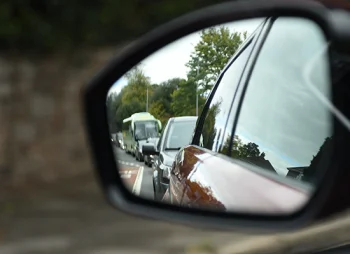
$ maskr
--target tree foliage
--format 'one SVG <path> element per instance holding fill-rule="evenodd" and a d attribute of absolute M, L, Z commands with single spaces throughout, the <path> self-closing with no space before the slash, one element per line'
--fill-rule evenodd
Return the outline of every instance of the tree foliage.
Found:
<path fill-rule="evenodd" d="M 245 158 L 254 157 L 258 157 L 260 156 L 260 152 L 257 144 L 250 142 L 246 144 L 245 144 L 240 147 L 239 148 L 239 153 L 241 157 L 247 157 Z"/>
<path fill-rule="evenodd" d="M 149 94 L 152 93 L 153 88 L 151 85 L 150 78 L 146 76 L 141 67 L 137 66 L 127 73 L 129 74 L 126 75 L 128 82 L 128 88 L 124 90 L 122 98 L 122 104 L 127 104 L 131 102 L 137 102 L 144 103 L 144 107 L 143 111 L 146 111 L 146 107 L 147 89 L 148 89 Z"/>
<path fill-rule="evenodd" d="M 116 130 L 118 127 L 118 122 L 116 118 L 116 113 L 121 104 L 120 101 L 121 97 L 114 94 L 111 94 L 111 95 L 107 97 L 106 105 L 107 109 L 107 114 L 109 121 L 108 123 L 109 125 L 110 130 Z"/>
<path fill-rule="evenodd" d="M 188 79 L 201 84 L 202 93 L 208 92 L 210 90 L 217 79 L 220 73 L 230 59 L 235 53 L 247 36 L 246 32 L 242 33 L 234 32 L 232 33 L 227 27 L 221 26 L 223 27 L 212 27 L 201 32 L 201 41 L 195 46 L 194 51 L 191 55 L 189 62 L 185 65 L 189 68 Z"/>
<path fill-rule="evenodd" d="M 182 81 L 179 85 L 178 89 L 173 92 L 172 97 L 172 102 L 171 106 L 174 114 L 179 116 L 190 115 L 196 115 L 196 93 L 198 93 L 198 115 L 201 112 L 206 100 L 208 94 L 221 71 L 240 46 L 246 37 L 246 33 L 231 32 L 227 27 L 221 27 L 215 28 L 213 27 L 201 32 L 200 40 L 197 45 L 195 45 L 194 50 L 190 56 L 190 60 L 186 65 L 189 70 L 187 75 L 187 79 Z"/>
<path fill-rule="evenodd" d="M 172 100 L 171 107 L 175 115 L 179 116 L 183 116 L 187 115 L 194 116 L 196 115 L 196 83 L 192 80 L 182 80 L 179 84 L 178 89 L 173 92 L 171 96 Z M 200 108 L 204 105 L 205 101 L 204 97 L 199 95 L 198 98 L 198 102 L 199 108 Z"/>
<path fill-rule="evenodd" d="M 114 118 L 110 122 L 111 127 L 116 131 L 121 129 L 123 119 L 134 113 L 142 111 L 146 111 L 146 106 L 147 88 L 148 90 L 149 106 L 148 111 L 162 122 L 163 126 L 170 117 L 179 116 L 196 116 L 196 98 L 198 95 L 198 114 L 200 114 L 205 103 L 207 94 L 214 80 L 219 75 L 220 71 L 226 64 L 239 47 L 246 36 L 246 33 L 240 33 L 232 32 L 226 27 L 220 27 L 218 28 L 211 28 L 202 31 L 199 43 L 194 47 L 194 51 L 190 56 L 189 62 L 185 64 L 189 70 L 186 78 L 173 78 L 159 84 L 151 84 L 151 79 L 144 74 L 142 64 L 136 66 L 130 71 L 125 76 L 128 82 L 127 86 L 123 88 L 118 95 L 112 94 L 116 98 L 108 100 L 107 104 L 111 106 L 108 114 L 110 118 Z M 206 120 L 215 123 L 215 117 L 220 109 L 220 105 L 212 106 Z M 204 142 L 211 142 L 215 131 L 207 129 L 208 133 L 204 133 Z M 202 76 L 196 76 L 197 67 Z M 205 85 L 201 85 L 204 81 Z"/>
<path fill-rule="evenodd" d="M 14 0 L 2 0 L 0 3 L 0 21 L 1 25 L 0 34 L 0 49 L 4 52 L 15 50 L 23 53 L 44 52 L 62 50 L 72 50 L 84 47 L 104 46 L 117 45 L 130 39 L 140 35 L 154 27 L 186 12 L 211 4 L 224 1 L 222 0 L 195 0 L 191 1 L 183 0 L 155 0 L 151 1 L 139 0 L 128 1 L 120 0 L 88 1 L 77 0 L 71 1 L 49 0 L 28 0 L 24 1 Z"/>
<path fill-rule="evenodd" d="M 152 114 L 158 119 L 162 122 L 163 126 L 164 126 L 169 118 L 177 115 L 174 111 L 172 105 L 172 95 L 179 87 L 181 82 L 185 81 L 184 80 L 179 78 L 175 78 L 164 82 L 159 85 L 155 85 L 155 87 L 150 100 L 151 101 L 150 112 Z"/>
<path fill-rule="evenodd" d="M 151 95 L 155 87 L 151 85 L 149 77 L 146 76 L 141 68 L 137 66 L 130 71 L 126 76 L 128 81 L 128 85 L 122 88 L 118 94 L 114 93 L 110 94 L 107 99 L 107 110 L 110 130 L 113 132 L 122 131 L 122 121 L 126 118 L 135 113 L 140 112 L 146 112 L 146 107 L 147 89 L 148 87 L 149 96 Z"/>
<path fill-rule="evenodd" d="M 217 131 L 215 127 L 216 115 L 219 114 L 220 110 L 220 106 L 222 102 L 223 101 L 219 101 L 219 102 L 211 106 L 211 107 L 208 111 L 205 121 L 205 126 L 203 129 L 203 134 L 202 132 L 203 138 L 203 145 L 208 148 L 212 147 L 214 143 L 214 141 Z"/>

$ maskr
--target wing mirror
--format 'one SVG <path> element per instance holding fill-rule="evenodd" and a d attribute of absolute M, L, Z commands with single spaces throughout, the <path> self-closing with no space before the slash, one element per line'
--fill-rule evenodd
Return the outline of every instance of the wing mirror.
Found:
<path fill-rule="evenodd" d="M 147 143 L 143 145 L 142 148 L 142 153 L 145 155 L 159 155 L 159 152 L 157 152 L 155 147 L 153 143 L 151 144 Z"/>
<path fill-rule="evenodd" d="M 316 220 L 327 217 L 349 206 L 350 180 L 347 166 L 341 165 L 347 160 L 350 141 L 350 116 L 345 81 L 350 69 L 350 63 L 344 55 L 350 44 L 349 15 L 330 9 L 315 1 L 256 1 L 227 2 L 188 14 L 152 31 L 132 44 L 102 70 L 85 89 L 84 102 L 86 117 L 86 125 L 98 174 L 106 197 L 113 206 L 127 213 L 194 225 L 224 229 L 249 228 L 256 230 L 283 231 L 303 227 Z M 163 137 L 167 147 L 177 147 L 182 146 L 180 150 L 170 149 L 164 153 L 168 161 L 173 161 L 173 169 L 177 174 L 170 174 L 170 183 L 158 182 L 165 194 L 161 202 L 154 200 L 153 189 L 143 189 L 141 182 L 152 181 L 151 170 L 136 163 L 126 165 L 115 162 L 132 160 L 135 140 L 124 138 L 125 152 L 115 152 L 110 145 L 109 121 L 121 126 L 124 120 L 117 117 L 116 111 L 127 117 L 137 114 L 139 121 L 148 121 L 144 105 L 153 110 L 155 117 L 165 120 L 173 116 L 192 116 L 199 114 L 191 146 L 187 144 L 194 130 L 186 126 L 179 130 L 171 130 Z M 152 142 L 142 144 L 142 154 L 147 156 L 160 154 Z M 113 96 L 116 104 L 106 109 L 106 96 Z M 276 52 L 293 52 L 292 57 L 279 57 Z M 268 96 L 249 99 L 249 94 L 260 95 L 267 90 Z M 282 92 L 267 85 L 277 81 Z M 126 178 L 120 177 L 126 171 L 136 175 Z M 274 104 L 269 111 L 263 111 L 263 105 Z M 295 123 L 292 116 L 299 117 L 300 123 L 294 128 Z M 305 104 L 311 102 L 318 116 Z M 250 84 L 253 75 L 258 75 L 257 82 Z M 260 58 L 268 59 L 267 63 L 259 65 Z M 276 67 L 286 66 L 282 72 L 275 71 Z M 305 58 L 302 62 L 293 56 L 299 55 Z M 148 106 L 148 95 L 154 98 Z M 308 131 L 307 126 L 317 126 Z M 271 131 L 279 126 L 281 131 Z M 233 85 L 225 90 L 225 84 Z M 267 51 L 268 43 L 273 50 Z M 301 139 L 296 133 L 303 133 Z M 258 72 L 256 66 L 262 66 Z M 292 98 L 291 93 L 298 95 Z"/>

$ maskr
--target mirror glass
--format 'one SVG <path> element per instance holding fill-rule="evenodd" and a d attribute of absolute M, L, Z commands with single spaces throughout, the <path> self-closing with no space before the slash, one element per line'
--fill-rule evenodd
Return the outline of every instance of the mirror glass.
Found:
<path fill-rule="evenodd" d="M 328 50 L 328 43 L 321 28 L 313 21 L 299 17 L 265 17 L 222 24 L 199 31 L 182 38 L 162 48 L 141 62 L 114 83 L 109 92 L 106 100 L 112 147 L 118 164 L 120 176 L 130 192 L 143 198 L 180 206 L 228 212 L 239 212 L 257 214 L 285 214 L 292 213 L 303 207 L 317 188 L 329 162 L 332 137 L 332 114 L 325 102 L 331 102 L 330 64 Z M 200 115 L 204 121 L 198 121 Z"/>

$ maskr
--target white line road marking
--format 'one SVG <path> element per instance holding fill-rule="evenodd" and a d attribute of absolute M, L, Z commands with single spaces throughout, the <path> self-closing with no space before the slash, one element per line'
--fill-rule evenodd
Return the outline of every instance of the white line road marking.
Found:
<path fill-rule="evenodd" d="M 136 167 L 141 167 L 141 165 L 136 163 L 129 162 L 118 160 L 118 163 L 129 166 Z"/>
<path fill-rule="evenodd" d="M 138 196 L 140 195 L 142 181 L 143 179 L 143 175 L 144 167 L 141 166 L 139 169 L 134 185 L 132 191 L 132 193 Z"/>

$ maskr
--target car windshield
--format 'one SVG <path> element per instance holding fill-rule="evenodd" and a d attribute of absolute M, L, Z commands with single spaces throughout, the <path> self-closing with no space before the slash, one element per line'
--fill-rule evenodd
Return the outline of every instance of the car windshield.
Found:
<path fill-rule="evenodd" d="M 184 146 L 188 145 L 190 144 L 196 123 L 196 119 L 192 121 L 185 121 L 173 122 L 173 123 L 170 127 L 167 137 L 165 148 L 165 150 L 177 150 Z"/>
<path fill-rule="evenodd" d="M 153 138 L 158 136 L 158 125 L 156 121 L 138 121 L 140 122 L 135 122 L 135 137 L 139 140 L 141 140 L 149 138 Z"/>

